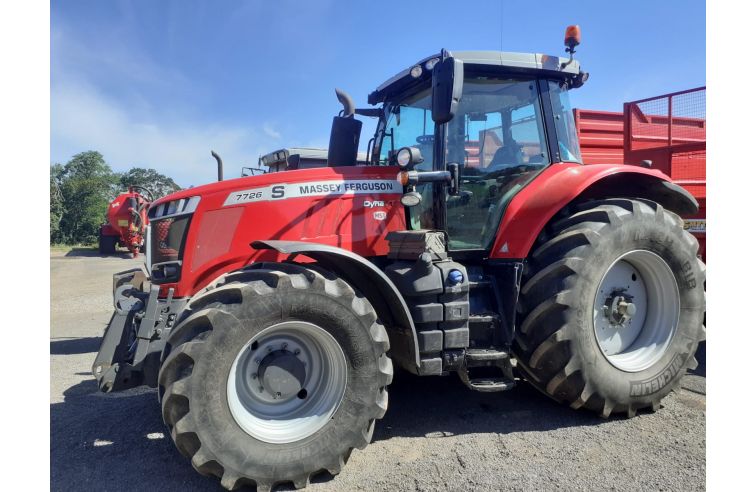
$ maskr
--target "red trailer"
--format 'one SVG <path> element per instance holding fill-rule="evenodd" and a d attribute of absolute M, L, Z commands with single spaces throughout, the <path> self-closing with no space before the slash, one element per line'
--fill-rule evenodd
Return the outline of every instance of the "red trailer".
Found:
<path fill-rule="evenodd" d="M 696 215 L 684 217 L 686 228 L 697 237 L 700 243 L 700 253 L 705 261 L 706 225 L 706 132 L 705 87 L 692 89 L 625 103 L 623 112 L 615 112 L 575 109 L 574 114 L 584 164 L 624 163 L 634 165 L 650 166 L 663 172 L 688 191 L 699 201 L 700 209 Z"/>
<path fill-rule="evenodd" d="M 99 235 L 99 252 L 103 254 L 114 254 L 118 245 L 125 247 L 136 257 L 144 245 L 144 237 L 148 222 L 147 211 L 152 200 L 149 191 L 139 186 L 130 186 L 127 192 L 120 194 L 110 203 L 106 217 L 106 221 L 101 227 Z M 139 192 L 149 195 L 149 199 Z"/>

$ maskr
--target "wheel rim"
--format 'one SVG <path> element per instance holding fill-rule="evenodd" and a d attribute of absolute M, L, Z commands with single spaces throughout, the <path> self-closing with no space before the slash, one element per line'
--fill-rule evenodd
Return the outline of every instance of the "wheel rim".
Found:
<path fill-rule="evenodd" d="M 265 442 L 274 443 L 294 442 L 312 435 L 324 426 L 336 412 L 344 396 L 347 380 L 347 364 L 343 351 L 338 343 L 328 332 L 316 325 L 300 321 L 287 321 L 266 328 L 247 342 L 236 357 L 230 371 L 227 384 L 227 396 L 231 413 L 237 424 L 249 435 Z"/>
<path fill-rule="evenodd" d="M 638 372 L 648 368 L 660 360 L 666 351 L 677 328 L 680 309 L 680 296 L 675 277 L 667 263 L 655 253 L 644 250 L 634 250 L 619 257 L 606 271 L 598 287 L 594 303 L 594 330 L 597 341 L 604 356 L 612 365 L 626 372 Z"/>

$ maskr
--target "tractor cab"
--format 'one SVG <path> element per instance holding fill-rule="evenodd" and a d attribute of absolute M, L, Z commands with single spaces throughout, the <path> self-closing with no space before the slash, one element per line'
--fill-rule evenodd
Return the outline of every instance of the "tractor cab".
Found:
<path fill-rule="evenodd" d="M 429 57 L 387 81 L 368 97 L 371 104 L 383 103 L 370 155 L 372 165 L 398 164 L 404 168 L 403 178 L 410 185 L 416 205 L 409 208 L 408 225 L 413 229 L 435 229 L 448 231 L 450 250 L 489 250 L 504 210 L 515 194 L 549 165 L 562 162 L 581 163 L 579 145 L 567 90 L 583 84 L 587 77 L 576 60 L 537 54 L 506 53 L 489 51 L 449 52 L 444 50 L 439 56 Z M 402 149 L 413 157 L 408 161 L 397 160 Z"/>

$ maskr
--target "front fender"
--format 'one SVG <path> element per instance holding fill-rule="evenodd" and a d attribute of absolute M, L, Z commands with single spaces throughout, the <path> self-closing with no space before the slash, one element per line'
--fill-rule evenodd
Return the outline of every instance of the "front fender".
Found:
<path fill-rule="evenodd" d="M 252 247 L 259 249 L 273 249 L 284 255 L 303 255 L 313 259 L 325 268 L 335 273 L 355 287 L 365 296 L 377 312 L 379 318 L 386 326 L 390 341 L 392 358 L 408 371 L 418 374 L 420 369 L 420 357 L 416 332 L 410 311 L 404 299 L 392 281 L 377 267 L 365 258 L 345 249 L 311 242 L 276 240 L 263 240 L 252 242 Z"/>
<path fill-rule="evenodd" d="M 657 170 L 628 165 L 582 165 L 571 163 L 558 163 L 549 167 L 542 172 L 511 200 L 502 219 L 490 254 L 490 258 L 515 259 L 526 258 L 544 226 L 562 209 L 574 201 L 599 198 L 624 197 L 647 198 L 680 215 L 689 215 L 698 211 L 698 203 L 692 195 L 671 181 L 669 177 Z"/>

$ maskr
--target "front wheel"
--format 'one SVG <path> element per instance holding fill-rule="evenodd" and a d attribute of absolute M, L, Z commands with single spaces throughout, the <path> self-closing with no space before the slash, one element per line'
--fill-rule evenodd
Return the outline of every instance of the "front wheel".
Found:
<path fill-rule="evenodd" d="M 259 264 L 227 275 L 193 298 L 168 338 L 159 378 L 163 417 L 179 450 L 201 474 L 219 477 L 223 486 L 230 490 L 254 483 L 261 492 L 288 481 L 298 488 L 306 486 L 311 476 L 323 471 L 338 474 L 354 448 L 363 448 L 371 439 L 375 420 L 382 418 L 387 408 L 387 390 L 394 371 L 387 355 L 389 340 L 370 303 L 345 282 L 327 271 L 292 264 Z"/>
<path fill-rule="evenodd" d="M 606 417 L 615 412 L 633 416 L 641 408 L 657 409 L 663 397 L 678 386 L 687 368 L 695 368 L 694 353 L 704 334 L 702 327 L 705 310 L 704 286 L 705 274 L 696 255 L 699 243 L 683 229 L 681 219 L 654 202 L 637 199 L 609 199 L 585 204 L 577 212 L 552 224 L 530 259 L 520 298 L 520 317 L 515 346 L 515 353 L 528 380 L 546 394 L 575 408 L 588 408 Z"/>

